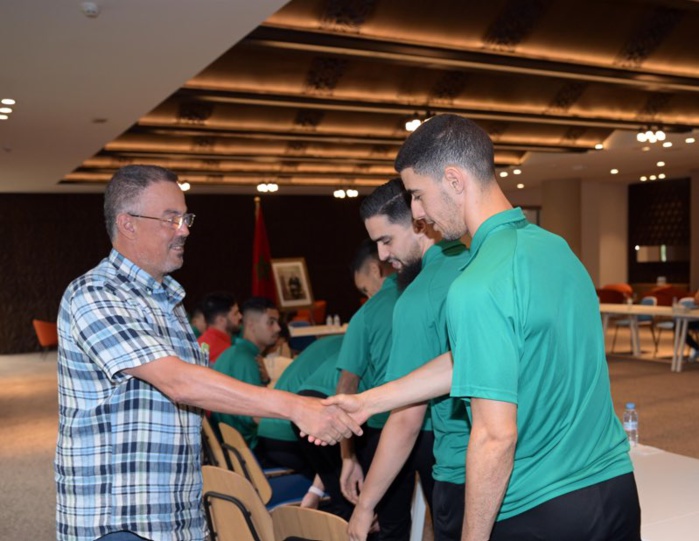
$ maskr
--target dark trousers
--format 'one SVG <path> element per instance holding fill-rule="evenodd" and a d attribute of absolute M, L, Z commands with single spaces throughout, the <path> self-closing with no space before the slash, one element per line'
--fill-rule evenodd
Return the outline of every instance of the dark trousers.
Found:
<path fill-rule="evenodd" d="M 519 515 L 495 523 L 490 537 L 490 541 L 503 541 L 507 540 L 532 541 L 640 541 L 640 508 L 634 476 L 629 473 L 555 498 Z"/>
<path fill-rule="evenodd" d="M 277 467 L 290 469 L 308 478 L 312 481 L 315 474 L 314 469 L 308 461 L 307 457 L 303 450 L 301 442 L 297 440 L 293 442 L 261 437 L 258 437 L 258 442 L 253 452 L 263 468 L 273 468 Z"/>
<path fill-rule="evenodd" d="M 465 485 L 452 483 L 441 481 L 435 481 L 432 502 L 432 512 L 435 541 L 460 541 L 461 537 L 464 513 L 465 497 Z"/>
<path fill-rule="evenodd" d="M 379 540 L 408 540 L 410 536 L 411 520 L 410 512 L 413 494 L 415 489 L 415 472 L 419 474 L 426 501 L 430 502 L 432 498 L 434 483 L 432 476 L 432 467 L 434 463 L 433 448 L 434 438 L 432 432 L 421 431 L 408 459 L 376 508 L 380 529 Z M 365 433 L 366 443 L 358 454 L 363 468 L 366 474 L 376 451 L 381 434 L 380 430 L 365 426 Z"/>
<path fill-rule="evenodd" d="M 686 344 L 690 347 L 695 350 L 699 350 L 699 345 L 692 335 L 690 331 L 694 331 L 699 330 L 699 321 L 693 321 L 688 323 L 688 332 L 686 336 Z"/>

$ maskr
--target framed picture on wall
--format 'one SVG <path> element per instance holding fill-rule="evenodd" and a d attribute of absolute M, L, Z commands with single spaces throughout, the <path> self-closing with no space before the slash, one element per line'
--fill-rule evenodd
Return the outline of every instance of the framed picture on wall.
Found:
<path fill-rule="evenodd" d="M 298 308 L 312 305 L 313 301 L 312 291 L 307 268 L 305 258 L 295 258 L 273 259 L 271 261 L 272 272 L 279 299 L 279 309 L 285 309 Z"/>

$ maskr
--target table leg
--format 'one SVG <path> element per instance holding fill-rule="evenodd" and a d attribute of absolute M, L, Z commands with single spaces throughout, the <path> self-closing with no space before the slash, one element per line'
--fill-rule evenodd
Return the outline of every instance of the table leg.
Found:
<path fill-rule="evenodd" d="M 629 318 L 629 325 L 631 337 L 631 341 L 633 356 L 637 358 L 640 357 L 641 353 L 640 340 L 639 333 L 638 320 L 636 315 L 630 315 Z"/>
<path fill-rule="evenodd" d="M 686 318 L 675 318 L 675 334 L 674 341 L 673 360 L 671 370 L 677 372 L 681 372 L 682 370 L 683 356 L 685 343 L 688 330 L 688 326 L 689 320 Z"/>

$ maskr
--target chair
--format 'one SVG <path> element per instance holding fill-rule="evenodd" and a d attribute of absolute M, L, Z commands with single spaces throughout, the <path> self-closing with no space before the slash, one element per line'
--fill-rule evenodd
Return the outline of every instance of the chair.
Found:
<path fill-rule="evenodd" d="M 623 283 L 615 283 L 613 284 L 608 284 L 603 286 L 602 289 L 607 290 L 613 290 L 618 291 L 623 294 L 626 299 L 633 297 L 633 288 L 629 284 Z"/>
<path fill-rule="evenodd" d="M 43 350 L 42 357 L 46 355 L 50 348 L 58 346 L 57 322 L 49 322 L 36 319 L 33 319 L 32 322 L 38 341 Z"/>
<path fill-rule="evenodd" d="M 348 523 L 340 517 L 326 512 L 312 509 L 303 509 L 292 506 L 279 506 L 272 511 L 272 515 L 275 537 L 278 541 L 282 541 L 291 537 L 310 540 L 323 540 L 342 541 L 348 539 Z"/>
<path fill-rule="evenodd" d="M 656 344 L 654 326 L 654 317 L 649 315 L 639 315 L 637 318 L 637 324 L 639 327 L 644 326 L 649 328 L 651 332 L 654 344 Z M 631 325 L 632 321 L 629 317 L 615 320 L 614 319 L 615 327 L 611 351 L 614 352 L 615 348 L 615 344 L 619 327 L 627 327 L 631 332 Z M 657 298 L 650 296 L 642 298 L 639 304 L 644 305 L 653 306 L 657 306 Z"/>
<path fill-rule="evenodd" d="M 655 342 L 654 357 L 657 353 L 659 348 L 660 337 L 663 330 L 673 331 L 675 327 L 675 323 L 674 319 L 668 319 L 655 323 L 654 327 L 658 330 L 658 334 L 655 338 Z M 694 298 L 690 296 L 681 298 L 678 302 L 687 308 L 692 309 L 695 305 Z"/>
<path fill-rule="evenodd" d="M 204 466 L 202 470 L 203 480 L 203 498 L 207 522 L 211 533 L 211 539 L 218 541 L 282 541 L 290 537 L 298 537 L 306 539 L 347 541 L 348 537 L 347 532 L 347 522 L 340 518 L 321 511 L 291 506 L 278 507 L 270 513 L 261 502 L 253 486 L 239 474 L 211 466 Z"/>
<path fill-rule="evenodd" d="M 241 475 L 251 483 L 257 492 L 261 501 L 270 509 L 278 505 L 289 503 L 300 503 L 311 484 L 309 479 L 286 468 L 276 468 L 263 470 L 242 436 L 236 429 L 224 423 L 218 423 L 223 442 L 222 447 L 231 470 Z"/>
<path fill-rule="evenodd" d="M 233 471 L 233 467 L 220 442 L 208 418 L 203 416 L 202 423 L 202 446 L 205 459 L 205 463 Z"/>
<path fill-rule="evenodd" d="M 237 473 L 213 466 L 202 466 L 203 484 L 203 499 L 206 518 L 210 533 L 210 538 L 219 541 L 274 541 L 274 529 L 271 517 L 252 485 L 245 479 Z"/>
<path fill-rule="evenodd" d="M 294 319 L 295 322 L 300 320 L 307 321 L 311 324 L 319 325 L 324 323 L 327 307 L 327 301 L 323 300 L 315 300 L 310 308 L 303 308 L 298 310 Z"/>
<path fill-rule="evenodd" d="M 620 304 L 625 302 L 626 298 L 622 292 L 615 289 L 608 289 L 602 288 L 600 289 L 596 289 L 597 294 L 600 303 L 605 303 Z"/>

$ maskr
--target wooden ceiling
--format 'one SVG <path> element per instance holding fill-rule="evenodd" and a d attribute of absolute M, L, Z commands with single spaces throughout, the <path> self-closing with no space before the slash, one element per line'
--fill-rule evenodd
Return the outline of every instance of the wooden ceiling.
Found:
<path fill-rule="evenodd" d="M 282 186 L 375 186 L 394 176 L 393 159 L 406 135 L 405 122 L 410 116 L 450 112 L 473 118 L 493 137 L 498 168 L 524 166 L 533 153 L 585 153 L 604 141 L 616 130 L 636 131 L 645 124 L 661 126 L 666 132 L 683 132 L 699 126 L 699 58 L 695 42 L 699 33 L 699 4 L 690 1 L 576 0 L 293 0 L 121 135 L 63 179 L 62 183 L 103 183 L 123 164 L 148 162 L 171 168 L 193 184 L 254 186 L 261 182 L 275 182 Z"/>

